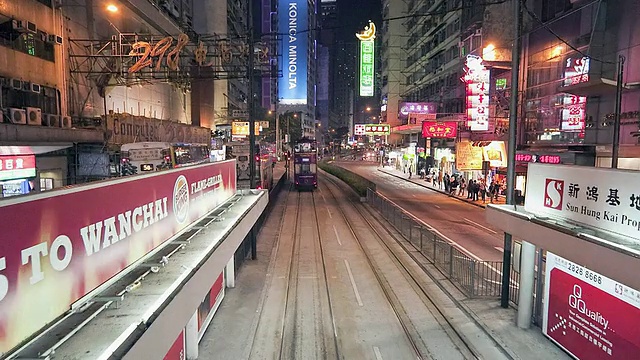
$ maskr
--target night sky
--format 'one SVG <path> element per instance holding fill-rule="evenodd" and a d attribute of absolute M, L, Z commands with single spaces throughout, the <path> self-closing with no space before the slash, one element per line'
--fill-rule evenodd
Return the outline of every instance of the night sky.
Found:
<path fill-rule="evenodd" d="M 339 16 L 341 26 L 338 31 L 338 38 L 355 42 L 355 33 L 364 29 L 370 19 L 373 21 L 379 26 L 381 22 L 381 0 L 338 0 Z"/>

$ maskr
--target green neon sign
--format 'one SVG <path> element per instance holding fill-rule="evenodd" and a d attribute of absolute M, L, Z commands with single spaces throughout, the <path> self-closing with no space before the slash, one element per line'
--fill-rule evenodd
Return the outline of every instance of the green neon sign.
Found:
<path fill-rule="evenodd" d="M 361 97 L 369 97 L 374 96 L 374 74 L 375 66 L 374 41 L 372 38 L 371 40 L 361 41 L 360 54 L 360 88 L 359 92 Z"/>

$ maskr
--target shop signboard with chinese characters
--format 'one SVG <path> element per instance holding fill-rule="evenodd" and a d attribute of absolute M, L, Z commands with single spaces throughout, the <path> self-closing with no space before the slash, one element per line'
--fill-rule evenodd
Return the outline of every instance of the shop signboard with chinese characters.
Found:
<path fill-rule="evenodd" d="M 386 124 L 367 124 L 364 129 L 365 135 L 373 136 L 380 135 L 389 135 L 390 133 L 390 125 Z"/>
<path fill-rule="evenodd" d="M 375 61 L 375 36 L 376 28 L 374 23 L 370 22 L 361 33 L 355 34 L 360 43 L 360 55 L 359 78 L 359 95 L 362 97 L 369 97 L 374 96 Z"/>
<path fill-rule="evenodd" d="M 28 178 L 36 176 L 36 162 L 35 155 L 2 155 L 0 158 L 0 180 L 7 180 Z"/>
<path fill-rule="evenodd" d="M 532 213 L 566 220 L 633 239 L 640 243 L 640 177 L 640 171 L 616 170 L 588 167 L 564 165 L 554 165 L 533 163 L 528 166 L 525 210 Z"/>
<path fill-rule="evenodd" d="M 302 105 L 307 104 L 307 81 L 308 65 L 307 61 L 309 44 L 307 31 L 309 27 L 308 4 L 307 0 L 279 0 L 278 5 L 278 21 L 279 33 L 287 35 L 282 37 L 282 48 L 279 53 L 282 54 L 281 68 L 282 74 L 278 79 L 278 96 L 280 104 L 295 104 Z"/>
<path fill-rule="evenodd" d="M 466 83 L 466 104 L 468 123 L 471 131 L 489 131 L 489 115 L 490 71 L 483 64 L 483 59 L 475 55 L 467 55 L 464 69 L 465 73 L 461 80 Z"/>
<path fill-rule="evenodd" d="M 423 115 L 428 114 L 437 114 L 437 103 L 417 102 L 399 102 L 399 111 L 398 118 L 402 120 L 409 118 L 409 114 Z"/>
<path fill-rule="evenodd" d="M 432 114 L 420 113 L 410 113 L 407 120 L 407 124 L 410 125 L 419 125 L 423 123 L 425 121 L 435 121 L 437 116 L 437 114 L 433 113 Z"/>
<path fill-rule="evenodd" d="M 543 321 L 543 333 L 576 358 L 584 360 L 609 359 L 636 359 L 640 353 L 640 329 L 637 325 L 640 321 L 640 291 L 633 289 L 573 262 L 547 251 L 546 260 Z"/>
<path fill-rule="evenodd" d="M 555 164 L 559 164 L 563 163 L 561 155 L 557 155 L 553 154 L 547 155 L 546 154 L 542 155 L 532 153 L 516 152 L 516 162 L 527 163 L 532 163 Z"/>
<path fill-rule="evenodd" d="M 423 121 L 422 124 L 422 136 L 425 138 L 455 138 L 457 135 L 457 122 L 443 122 L 427 121 Z"/>
<path fill-rule="evenodd" d="M 357 136 L 361 136 L 365 135 L 365 129 L 366 125 L 364 124 L 355 124 L 354 127 L 354 134 Z"/>
<path fill-rule="evenodd" d="M 577 96 L 569 94 L 565 94 L 563 97 L 563 107 L 561 115 L 562 119 L 561 130 L 568 131 L 574 130 L 579 131 L 585 129 L 586 111 L 586 106 L 587 98 L 585 97 Z"/>
<path fill-rule="evenodd" d="M 570 86 L 589 81 L 590 59 L 587 57 L 576 57 L 574 58 L 567 58 L 565 62 L 564 75 L 563 86 Z"/>
<path fill-rule="evenodd" d="M 249 122 L 232 122 L 232 135 L 242 137 L 251 135 L 249 133 Z M 254 123 L 255 129 L 255 134 L 259 136 L 261 129 L 260 122 L 256 122 Z"/>

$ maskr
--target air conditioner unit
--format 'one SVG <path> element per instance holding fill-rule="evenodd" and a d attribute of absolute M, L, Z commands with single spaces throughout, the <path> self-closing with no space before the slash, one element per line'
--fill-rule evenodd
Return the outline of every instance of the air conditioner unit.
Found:
<path fill-rule="evenodd" d="M 29 22 L 27 20 L 26 25 L 27 31 L 35 34 L 36 32 L 37 34 L 37 27 L 35 23 Z"/>
<path fill-rule="evenodd" d="M 41 86 L 38 84 L 36 84 L 32 83 L 31 86 L 31 92 L 38 93 L 42 92 L 41 91 Z"/>
<path fill-rule="evenodd" d="M 10 121 L 10 122 L 14 124 L 26 124 L 27 122 L 26 110 L 23 109 L 11 108 L 9 109 Z"/>
<path fill-rule="evenodd" d="M 477 36 L 481 36 L 482 34 L 482 30 L 480 29 L 476 29 L 474 35 Z"/>
<path fill-rule="evenodd" d="M 61 126 L 60 121 L 60 117 L 59 115 L 51 114 L 45 114 L 45 125 L 51 127 L 59 127 Z"/>
<path fill-rule="evenodd" d="M 62 116 L 60 122 L 61 127 L 64 128 L 72 128 L 72 124 L 71 117 L 69 116 Z"/>
<path fill-rule="evenodd" d="M 51 35 L 48 35 L 48 39 L 47 41 L 52 44 L 61 45 L 63 41 L 62 37 L 53 34 L 49 34 Z"/>
<path fill-rule="evenodd" d="M 31 83 L 26 81 L 23 81 L 22 84 L 22 90 L 25 91 L 31 91 Z"/>
<path fill-rule="evenodd" d="M 24 22 L 21 20 L 14 19 L 13 21 L 12 19 L 12 29 L 19 32 L 27 32 L 27 30 L 25 26 L 24 27 Z"/>
<path fill-rule="evenodd" d="M 44 32 L 39 32 L 40 40 L 43 42 L 47 42 L 48 40 L 48 34 Z"/>
<path fill-rule="evenodd" d="M 18 90 L 22 90 L 23 83 L 21 80 L 17 79 L 12 79 L 10 80 L 11 84 L 11 87 L 14 89 Z"/>
<path fill-rule="evenodd" d="M 27 107 L 26 109 L 27 119 L 27 123 L 28 125 L 37 126 L 41 126 L 42 124 L 42 117 L 41 108 Z"/>

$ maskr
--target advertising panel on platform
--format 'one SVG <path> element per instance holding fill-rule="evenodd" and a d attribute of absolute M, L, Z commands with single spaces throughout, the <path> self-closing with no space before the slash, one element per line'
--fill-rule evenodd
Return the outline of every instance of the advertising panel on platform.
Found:
<path fill-rule="evenodd" d="M 183 330 L 178 337 L 174 342 L 169 350 L 163 359 L 164 360 L 186 360 L 186 346 L 185 331 Z"/>
<path fill-rule="evenodd" d="M 552 253 L 547 252 L 545 289 L 544 294 L 543 333 L 575 357 L 582 360 L 599 359 L 636 359 L 640 353 L 640 329 L 637 325 L 640 321 L 640 291 L 635 290 Z"/>
<path fill-rule="evenodd" d="M 124 178 L 7 200 L 0 203 L 2 218 L 0 225 L 0 307 L 0 352 L 6 352 L 68 310 L 73 303 L 101 285 L 231 197 L 236 193 L 236 164 L 232 160 Z"/>
<path fill-rule="evenodd" d="M 198 308 L 197 312 L 198 316 L 198 338 L 201 339 L 205 332 L 219 305 L 219 304 L 224 296 L 224 273 L 220 273 L 213 285 Z"/>
<path fill-rule="evenodd" d="M 308 35 L 309 28 L 308 21 L 308 9 L 307 0 L 279 0 L 278 5 L 278 19 L 279 33 L 284 34 L 282 41 L 282 75 L 278 80 L 278 96 L 281 104 L 298 104 L 303 105 L 307 103 L 307 69 Z"/>
<path fill-rule="evenodd" d="M 640 181 L 640 172 L 627 170 L 615 170 L 589 167 L 532 163 L 528 165 L 526 192 L 525 210 L 532 213 L 567 220 L 634 239 L 636 243 L 640 243 Z"/>
<path fill-rule="evenodd" d="M 443 122 L 427 121 L 423 121 L 422 124 L 422 136 L 426 138 L 455 138 L 457 135 L 457 122 Z"/>

